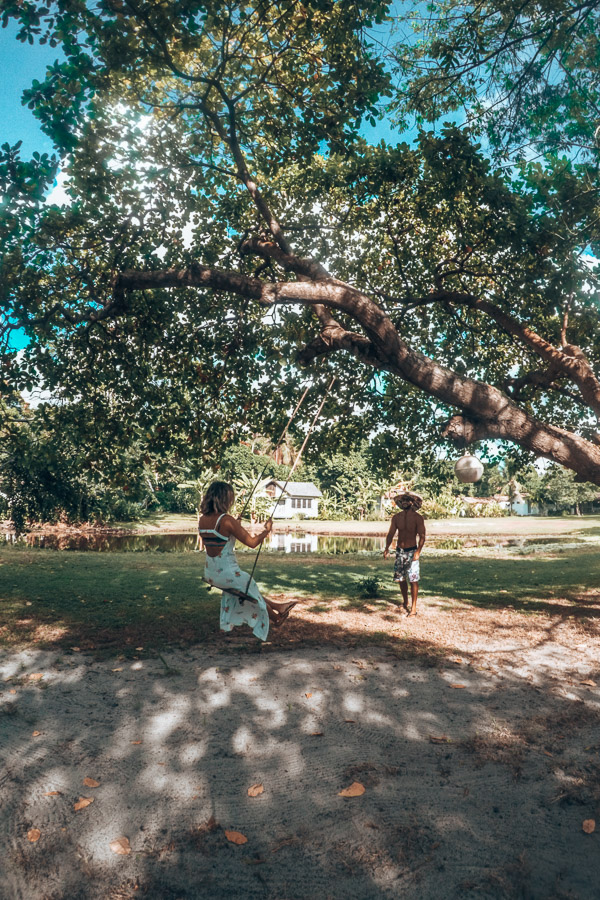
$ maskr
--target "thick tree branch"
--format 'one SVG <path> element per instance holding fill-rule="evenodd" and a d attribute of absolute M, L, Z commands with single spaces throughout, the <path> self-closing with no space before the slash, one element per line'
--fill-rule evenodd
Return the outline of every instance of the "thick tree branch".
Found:
<path fill-rule="evenodd" d="M 297 356 L 297 361 L 302 365 L 307 365 L 319 357 L 340 350 L 348 351 L 365 363 L 376 367 L 380 364 L 376 352 L 371 342 L 362 335 L 345 329 L 332 319 L 332 324 L 328 324 L 323 327 L 319 336 L 307 345 Z"/>
<path fill-rule="evenodd" d="M 477 425 L 477 435 L 514 441 L 524 448 L 575 470 L 587 480 L 600 484 L 600 448 L 588 441 L 563 429 L 545 424 L 517 406 L 506 394 L 491 385 L 461 376 L 410 347 L 398 334 L 388 316 L 367 296 L 349 286 L 331 281 L 279 283 L 263 283 L 258 279 L 196 265 L 188 269 L 140 272 L 130 271 L 121 273 L 115 280 L 115 293 L 138 288 L 197 286 L 236 293 L 265 305 L 288 303 L 315 306 L 321 305 L 342 310 L 356 320 L 365 330 L 370 346 L 362 343 L 351 334 L 333 329 L 318 345 L 306 349 L 307 357 L 321 355 L 330 340 L 330 349 L 337 349 L 336 344 L 361 355 L 365 362 L 398 376 L 448 405 L 459 409 L 467 419 Z"/>
<path fill-rule="evenodd" d="M 488 315 L 508 333 L 512 335 L 531 348 L 536 354 L 550 363 L 555 375 L 561 374 L 568 377 L 578 387 L 585 402 L 600 417 L 600 384 L 581 349 L 573 345 L 565 345 L 561 350 L 555 347 L 527 326 L 519 322 L 499 307 L 487 300 L 468 293 L 441 289 L 433 293 L 427 298 L 429 302 L 441 301 L 467 306 L 473 309 L 480 310 Z"/>
<path fill-rule="evenodd" d="M 285 251 L 278 245 L 257 237 L 253 237 L 241 242 L 240 251 L 244 254 L 250 254 L 257 255 L 263 258 L 276 261 L 287 271 L 291 271 L 300 276 L 316 281 L 324 279 L 334 281 L 324 267 L 316 261 L 295 256 L 291 251 Z"/>

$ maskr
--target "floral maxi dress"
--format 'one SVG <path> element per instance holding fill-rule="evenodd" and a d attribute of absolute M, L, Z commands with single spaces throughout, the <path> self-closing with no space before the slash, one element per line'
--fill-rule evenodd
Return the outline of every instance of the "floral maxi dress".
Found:
<path fill-rule="evenodd" d="M 222 589 L 220 620 L 220 628 L 228 633 L 235 626 L 247 624 L 258 639 L 265 641 L 268 637 L 269 625 L 269 617 L 265 601 L 255 581 L 245 572 L 241 570 L 234 551 L 235 537 L 226 538 L 217 531 L 222 516 L 217 520 L 215 529 L 201 531 L 200 535 L 207 534 L 214 538 L 220 538 L 223 545 L 219 555 L 212 557 L 206 554 L 204 578 L 212 586 Z M 253 599 L 242 600 L 234 594 L 228 592 L 229 587 L 246 594 Z"/>

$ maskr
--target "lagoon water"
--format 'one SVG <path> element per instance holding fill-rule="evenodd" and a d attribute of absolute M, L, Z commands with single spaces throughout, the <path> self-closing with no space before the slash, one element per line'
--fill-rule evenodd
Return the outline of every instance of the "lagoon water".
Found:
<path fill-rule="evenodd" d="M 50 550 L 112 552 L 194 552 L 199 549 L 197 535 L 191 532 L 148 534 L 97 533 L 43 534 L 33 533 L 17 537 L 10 532 L 3 535 L 5 542 L 18 546 Z M 385 546 L 385 537 L 350 537 L 342 535 L 319 535 L 301 532 L 272 534 L 264 545 L 263 551 L 278 553 L 300 553 L 317 555 L 380 554 Z M 561 538 L 551 537 L 526 538 L 480 537 L 444 537 L 436 536 L 428 538 L 426 547 L 439 550 L 459 550 L 477 547 L 500 548 L 504 547 L 531 551 L 547 548 L 558 543 Z M 584 539 L 569 536 L 569 544 L 587 543 Z M 236 548 L 237 553 L 253 552 L 238 544 Z"/>

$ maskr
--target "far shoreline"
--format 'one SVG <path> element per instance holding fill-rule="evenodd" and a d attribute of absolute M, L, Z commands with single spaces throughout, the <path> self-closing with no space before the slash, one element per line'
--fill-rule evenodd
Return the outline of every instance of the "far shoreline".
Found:
<path fill-rule="evenodd" d="M 572 516 L 550 517 L 524 516 L 505 516 L 497 518 L 464 518 L 430 519 L 426 521 L 428 533 L 434 536 L 451 536 L 488 535 L 509 537 L 530 536 L 551 536 L 568 535 L 580 531 L 600 529 L 600 516 Z M 28 530 L 27 534 L 92 535 L 119 535 L 185 533 L 196 533 L 196 519 L 193 515 L 168 513 L 159 514 L 137 522 L 106 525 L 85 524 L 76 526 L 62 524 L 35 526 Z M 273 533 L 295 533 L 357 537 L 385 537 L 389 528 L 389 520 L 369 521 L 344 520 L 339 521 L 306 519 L 302 520 L 275 520 Z M 0 522 L 1 530 L 7 535 L 14 532 L 9 521 Z"/>

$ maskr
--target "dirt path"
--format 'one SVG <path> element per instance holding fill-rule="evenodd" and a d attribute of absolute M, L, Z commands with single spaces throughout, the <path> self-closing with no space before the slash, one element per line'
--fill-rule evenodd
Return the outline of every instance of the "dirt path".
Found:
<path fill-rule="evenodd" d="M 407 898 L 438 900 L 524 897 L 533 900 L 597 900 L 600 880 L 600 697 L 596 632 L 571 619 L 452 607 L 432 597 L 424 603 L 421 616 L 409 624 L 393 608 L 374 610 L 367 633 L 389 630 L 390 644 L 370 649 L 348 646 L 354 633 L 365 638 L 364 611 L 356 622 L 333 606 L 326 616 L 305 610 L 266 647 L 240 636 L 219 638 L 217 644 L 152 659 L 98 661 L 77 651 L 67 656 L 31 651 L 1 657 L 0 744 L 5 767 L 0 784 L 3 849 L 1 900 L 120 900 L 137 897 L 170 900 L 188 898 L 285 900 Z M 109 845 L 123 836 L 132 852 L 118 856 Z M 345 798 L 338 793 L 356 782 L 365 788 L 360 796 Z M 242 833 L 248 840 L 238 845 L 228 840 L 227 831 Z M 598 830 L 586 835 L 582 822 L 598 820 Z M 82 797 L 94 801 L 76 811 L 73 805 Z M 248 796 L 249 787 L 259 784 L 264 789 L 255 797 Z M 320 633 L 327 633 L 327 646 L 316 645 Z"/>

